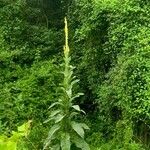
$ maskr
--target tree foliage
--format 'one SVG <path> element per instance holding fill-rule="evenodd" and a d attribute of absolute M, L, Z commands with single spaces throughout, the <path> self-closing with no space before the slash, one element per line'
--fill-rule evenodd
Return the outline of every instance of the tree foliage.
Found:
<path fill-rule="evenodd" d="M 79 48 L 76 48 L 74 58 L 80 60 L 78 67 L 78 73 L 81 73 L 82 83 L 81 88 L 85 90 L 85 94 L 89 96 L 85 98 L 85 104 L 88 100 L 86 98 L 93 100 L 99 103 L 99 110 L 97 115 L 100 117 L 102 128 L 102 132 L 114 133 L 114 128 L 116 128 L 116 122 L 120 120 L 129 120 L 132 124 L 134 128 L 132 128 L 135 135 L 143 141 L 147 143 L 149 136 L 146 134 L 149 130 L 149 122 L 148 124 L 149 116 L 149 87 L 149 68 L 150 64 L 149 59 L 149 30 L 148 32 L 149 24 L 149 1 L 141 1 L 135 0 L 129 1 L 127 0 L 122 2 L 117 0 L 93 1 L 83 0 L 81 1 L 74 1 L 71 11 L 69 15 L 72 20 L 71 26 L 76 35 L 73 38 L 83 50 L 79 52 Z M 77 7 L 80 11 L 76 11 Z"/>

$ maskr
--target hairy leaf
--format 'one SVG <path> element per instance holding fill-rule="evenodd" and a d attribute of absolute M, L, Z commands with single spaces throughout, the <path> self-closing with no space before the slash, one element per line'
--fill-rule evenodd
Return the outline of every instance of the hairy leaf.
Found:
<path fill-rule="evenodd" d="M 64 115 L 58 114 L 55 118 L 55 123 L 57 123 L 61 121 L 62 121 L 62 119 L 66 116 Z"/>
<path fill-rule="evenodd" d="M 81 148 L 83 150 L 90 150 L 90 149 L 89 145 L 85 142 L 85 140 L 77 136 L 76 136 L 74 137 L 73 138 L 73 142 L 75 143 L 76 147 Z"/>
<path fill-rule="evenodd" d="M 49 145 L 54 134 L 59 130 L 61 126 L 59 124 L 55 124 L 50 130 L 48 134 L 48 136 L 45 142 L 43 150 L 44 149 L 46 149 L 48 145 Z"/>
<path fill-rule="evenodd" d="M 63 133 L 61 136 L 61 146 L 62 150 L 70 150 L 71 142 L 70 141 L 70 137 L 69 133 Z"/>
<path fill-rule="evenodd" d="M 83 138 L 84 138 L 84 132 L 83 128 L 80 123 L 78 123 L 74 121 L 72 121 L 71 124 L 72 127 L 77 134 Z"/>

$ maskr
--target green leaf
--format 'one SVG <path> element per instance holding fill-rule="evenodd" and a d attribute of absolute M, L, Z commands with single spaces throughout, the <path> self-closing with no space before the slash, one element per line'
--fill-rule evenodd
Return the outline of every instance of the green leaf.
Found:
<path fill-rule="evenodd" d="M 74 105 L 71 107 L 78 111 L 82 111 L 81 110 L 79 106 L 80 105 Z"/>
<path fill-rule="evenodd" d="M 75 138 L 74 136 L 72 140 L 73 142 L 74 144 L 75 142 L 76 147 L 81 148 L 83 150 L 90 150 L 90 149 L 89 145 L 85 142 L 85 140 L 79 137 L 75 136 Z"/>
<path fill-rule="evenodd" d="M 61 87 L 62 90 L 70 99 L 72 95 L 72 89 L 70 88 L 66 90 L 64 87 Z"/>
<path fill-rule="evenodd" d="M 78 123 L 74 121 L 72 121 L 71 124 L 72 128 L 76 131 L 77 134 L 83 138 L 84 138 L 84 132 L 83 128 L 80 123 Z"/>
<path fill-rule="evenodd" d="M 73 73 L 73 71 L 70 71 L 70 73 L 68 77 L 70 79 L 72 77 Z"/>
<path fill-rule="evenodd" d="M 69 98 L 71 98 L 72 94 L 72 89 L 70 87 L 66 92 Z"/>
<path fill-rule="evenodd" d="M 54 110 L 56 111 L 52 111 L 50 116 L 49 117 L 51 118 L 57 115 L 57 114 L 61 112 L 60 110 Z"/>
<path fill-rule="evenodd" d="M 64 87 L 60 87 L 60 88 L 66 95 L 66 89 Z"/>
<path fill-rule="evenodd" d="M 71 88 L 72 88 L 74 84 L 78 83 L 80 80 L 78 79 L 74 80 L 71 82 Z"/>
<path fill-rule="evenodd" d="M 7 150 L 17 150 L 17 142 L 9 141 L 7 143 Z"/>
<path fill-rule="evenodd" d="M 80 111 L 83 112 L 85 114 L 87 113 L 83 110 Z"/>
<path fill-rule="evenodd" d="M 47 123 L 52 120 L 54 119 L 52 118 L 48 118 L 48 119 L 43 122 L 43 123 Z"/>
<path fill-rule="evenodd" d="M 70 117 L 70 119 L 79 114 L 79 112 L 71 112 Z"/>
<path fill-rule="evenodd" d="M 54 110 L 56 111 L 52 111 L 52 112 L 48 119 L 43 122 L 46 123 L 52 120 L 55 120 L 56 119 L 56 115 L 58 115 L 58 113 L 62 112 L 59 110 Z"/>
<path fill-rule="evenodd" d="M 8 140 L 7 136 L 1 135 L 0 138 L 0 150 L 7 150 L 7 140 Z"/>
<path fill-rule="evenodd" d="M 50 143 L 54 134 L 59 130 L 61 126 L 59 124 L 55 124 L 54 127 L 53 125 L 49 132 L 48 136 L 45 142 L 43 150 L 44 148 L 45 150 Z"/>
<path fill-rule="evenodd" d="M 61 121 L 65 116 L 65 115 L 58 114 L 55 118 L 55 123 L 57 123 Z"/>
<path fill-rule="evenodd" d="M 7 147 L 6 143 L 0 143 L 0 150 L 7 150 Z"/>
<path fill-rule="evenodd" d="M 71 102 L 72 101 L 77 98 L 85 94 L 81 93 L 77 93 L 76 95 L 71 98 Z"/>
<path fill-rule="evenodd" d="M 6 141 L 7 140 L 7 136 L 4 135 L 0 135 L 0 143 Z"/>
<path fill-rule="evenodd" d="M 63 133 L 61 136 L 61 146 L 62 150 L 70 150 L 71 142 L 70 141 L 70 137 L 69 133 Z"/>
<path fill-rule="evenodd" d="M 81 110 L 79 105 L 73 105 L 72 108 L 73 108 L 77 111 L 82 112 L 85 114 L 85 111 Z"/>
<path fill-rule="evenodd" d="M 60 102 L 56 102 L 52 104 L 51 104 L 49 108 L 47 109 L 50 109 L 57 105 L 61 105 L 61 103 Z"/>
<path fill-rule="evenodd" d="M 80 123 L 81 126 L 85 129 L 89 130 L 90 128 L 84 123 Z"/>
<path fill-rule="evenodd" d="M 18 132 L 12 131 L 12 135 L 13 134 L 9 139 L 9 141 L 16 141 L 17 142 L 19 138 L 23 137 L 24 135 L 25 137 L 25 133 L 23 132 Z"/>
<path fill-rule="evenodd" d="M 25 123 L 22 125 L 18 127 L 18 132 L 22 132 L 20 133 L 21 136 L 27 136 L 29 134 L 29 129 L 31 125 L 32 120 L 29 120 L 27 123 Z M 19 134 L 19 133 L 18 134 Z M 22 134 L 21 134 L 22 133 Z"/>

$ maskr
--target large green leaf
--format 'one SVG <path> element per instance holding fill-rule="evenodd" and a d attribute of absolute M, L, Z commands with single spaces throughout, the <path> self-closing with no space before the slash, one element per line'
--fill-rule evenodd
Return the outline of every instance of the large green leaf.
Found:
<path fill-rule="evenodd" d="M 63 133 L 61 136 L 61 146 L 62 150 L 70 150 L 71 142 L 70 141 L 70 137 L 69 133 Z"/>
<path fill-rule="evenodd" d="M 89 145 L 85 142 L 85 140 L 77 136 L 74 136 L 72 140 L 73 142 L 74 144 L 75 142 L 76 147 L 81 148 L 83 150 L 90 150 L 90 149 Z"/>
<path fill-rule="evenodd" d="M 76 131 L 77 134 L 83 138 L 84 138 L 84 132 L 83 128 L 81 124 L 74 121 L 72 121 L 71 124 L 72 128 Z"/>
<path fill-rule="evenodd" d="M 54 134 L 59 130 L 61 126 L 59 124 L 55 124 L 50 130 L 47 138 L 45 142 L 43 150 L 44 149 L 45 150 L 50 143 Z"/>

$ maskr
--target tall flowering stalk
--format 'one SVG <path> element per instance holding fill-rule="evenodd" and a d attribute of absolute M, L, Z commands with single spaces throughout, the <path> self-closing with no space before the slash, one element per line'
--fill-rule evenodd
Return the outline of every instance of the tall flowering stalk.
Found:
<path fill-rule="evenodd" d="M 63 72 L 64 78 L 61 89 L 62 89 L 62 93 L 60 99 L 49 107 L 49 109 L 53 109 L 50 116 L 49 117 L 45 122 L 53 121 L 54 125 L 51 128 L 48 134 L 48 136 L 45 142 L 43 150 L 47 149 L 56 150 L 70 150 L 71 148 L 72 143 L 74 143 L 77 147 L 82 149 L 83 150 L 90 150 L 89 146 L 88 145 L 84 140 L 84 129 L 89 129 L 87 125 L 83 123 L 79 123 L 75 121 L 74 117 L 82 112 L 84 113 L 84 111 L 80 109 L 79 105 L 75 105 L 74 102 L 75 99 L 80 96 L 84 94 L 82 93 L 73 94 L 73 90 L 74 84 L 78 83 L 80 81 L 76 79 L 75 80 L 75 76 L 73 76 L 73 71 L 74 67 L 70 65 L 71 57 L 69 56 L 68 35 L 68 31 L 67 20 L 65 17 L 65 36 L 64 57 L 64 70 Z"/>

